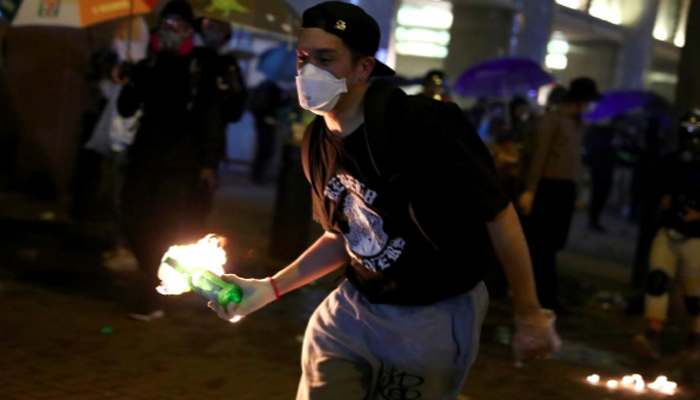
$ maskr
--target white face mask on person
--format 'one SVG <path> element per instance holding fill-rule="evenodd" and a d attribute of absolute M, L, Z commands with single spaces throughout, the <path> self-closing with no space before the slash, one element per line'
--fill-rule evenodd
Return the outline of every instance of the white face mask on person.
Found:
<path fill-rule="evenodd" d="M 338 79 L 329 72 L 319 68 L 309 63 L 299 70 L 296 80 L 299 100 L 301 107 L 318 115 L 324 115 L 331 111 L 335 107 L 339 100 L 341 94 L 348 92 L 347 84 L 345 78 Z"/>

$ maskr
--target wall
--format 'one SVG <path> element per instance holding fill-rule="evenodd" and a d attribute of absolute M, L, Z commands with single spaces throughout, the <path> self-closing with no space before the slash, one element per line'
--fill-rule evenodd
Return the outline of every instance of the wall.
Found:
<path fill-rule="evenodd" d="M 453 9 L 454 19 L 453 25 L 450 31 L 451 35 L 451 41 L 448 48 L 450 52 L 445 60 L 445 70 L 448 76 L 453 82 L 468 68 L 480 62 L 494 58 L 507 56 L 509 51 L 513 11 L 502 7 L 494 7 L 479 5 L 455 4 Z M 455 96 L 455 100 L 460 104 L 465 100 Z"/>
<path fill-rule="evenodd" d="M 567 69 L 560 71 L 553 71 L 553 75 L 558 78 L 558 81 L 567 86 L 572 79 L 584 76 L 594 79 L 597 82 L 599 91 L 609 90 L 615 86 L 615 67 L 617 60 L 619 49 L 619 45 L 606 41 L 598 42 L 571 43 L 571 49 L 568 55 L 568 65 Z"/>

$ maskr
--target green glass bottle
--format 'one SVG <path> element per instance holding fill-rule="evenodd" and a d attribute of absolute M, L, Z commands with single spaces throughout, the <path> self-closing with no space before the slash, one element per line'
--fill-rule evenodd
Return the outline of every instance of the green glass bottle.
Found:
<path fill-rule="evenodd" d="M 243 295 L 241 288 L 234 284 L 225 281 L 210 271 L 204 268 L 198 268 L 188 269 L 175 259 L 171 257 L 167 257 L 162 261 L 171 267 L 181 275 L 187 282 L 191 289 L 208 299 L 216 302 L 220 305 L 225 308 L 232 302 L 240 303 L 242 299 Z"/>

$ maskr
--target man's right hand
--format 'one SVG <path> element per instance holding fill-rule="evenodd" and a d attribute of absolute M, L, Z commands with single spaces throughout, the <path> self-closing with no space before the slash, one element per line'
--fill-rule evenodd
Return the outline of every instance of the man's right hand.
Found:
<path fill-rule="evenodd" d="M 534 199 L 534 191 L 526 191 L 521 194 L 518 200 L 518 204 L 521 212 L 525 215 L 531 215 Z"/>
<path fill-rule="evenodd" d="M 213 310 L 223 319 L 233 322 L 233 319 L 237 317 L 244 317 L 277 299 L 277 294 L 270 278 L 260 279 L 247 279 L 239 277 L 234 274 L 224 274 L 221 278 L 240 287 L 243 293 L 241 303 L 231 302 L 226 309 L 211 300 L 207 306 Z"/>

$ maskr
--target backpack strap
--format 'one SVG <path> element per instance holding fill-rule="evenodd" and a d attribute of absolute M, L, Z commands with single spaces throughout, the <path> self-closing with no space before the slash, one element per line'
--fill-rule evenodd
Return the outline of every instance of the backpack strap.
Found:
<path fill-rule="evenodd" d="M 377 174 L 383 179 L 390 183 L 396 180 L 400 175 L 399 171 L 395 169 L 394 161 L 391 156 L 391 140 L 390 133 L 387 128 L 387 115 L 393 115 L 392 110 L 400 109 L 402 103 L 407 97 L 406 93 L 399 88 L 382 81 L 380 81 L 372 85 L 367 94 L 365 102 L 365 123 L 364 136 L 371 162 Z"/>

